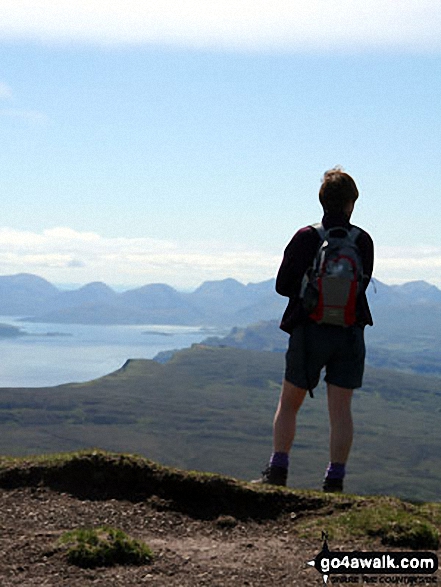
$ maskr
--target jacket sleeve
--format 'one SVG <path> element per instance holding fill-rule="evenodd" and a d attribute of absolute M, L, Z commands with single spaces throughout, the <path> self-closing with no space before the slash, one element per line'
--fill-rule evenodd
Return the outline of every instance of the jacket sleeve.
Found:
<path fill-rule="evenodd" d="M 359 238 L 359 240 L 357 244 L 359 248 L 363 264 L 363 287 L 365 292 L 369 284 L 373 273 L 374 259 L 374 247 L 372 239 L 367 232 L 363 231 Z"/>
<path fill-rule="evenodd" d="M 372 239 L 367 232 L 363 231 L 358 240 L 357 244 L 359 248 L 363 264 L 363 291 L 357 302 L 357 311 L 359 324 L 363 327 L 367 325 L 373 326 L 373 321 L 366 295 L 366 290 L 370 282 L 372 276 L 374 263 L 374 247 Z"/>
<path fill-rule="evenodd" d="M 299 294 L 303 277 L 308 268 L 312 265 L 318 244 L 320 239 L 317 232 L 311 227 L 306 227 L 297 232 L 285 249 L 283 259 L 278 272 L 276 280 L 276 290 L 280 295 L 291 298 L 296 298 Z"/>

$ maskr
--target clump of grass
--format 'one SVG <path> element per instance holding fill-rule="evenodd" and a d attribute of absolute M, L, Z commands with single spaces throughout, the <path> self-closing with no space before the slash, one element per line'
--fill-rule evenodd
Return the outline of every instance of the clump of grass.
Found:
<path fill-rule="evenodd" d="M 415 550 L 423 549 L 434 550 L 438 550 L 439 540 L 439 532 L 430 522 L 410 516 L 397 516 L 397 519 L 390 519 L 375 527 L 369 529 L 369 534 L 380 536 L 382 544 L 391 546 L 408 547 Z"/>
<path fill-rule="evenodd" d="M 387 500 L 375 499 L 371 502 L 367 501 L 354 504 L 350 511 L 340 514 L 335 512 L 325 520 L 319 518 L 312 521 L 306 520 L 298 526 L 299 532 L 318 532 L 326 529 L 330 539 L 367 538 L 372 540 L 379 538 L 382 544 L 386 546 L 396 546 L 418 550 L 437 550 L 440 542 L 440 533 L 427 511 L 420 507 L 410 505 L 398 500 Z"/>
<path fill-rule="evenodd" d="M 407 547 L 414 549 L 437 549 L 439 544 L 439 533 L 436 527 L 422 515 L 418 508 L 398 503 L 392 504 L 387 503 L 352 512 L 347 515 L 349 524 L 373 537 L 379 537 L 384 545 Z"/>
<path fill-rule="evenodd" d="M 150 563 L 153 558 L 153 553 L 147 545 L 137 540 L 131 538 L 121 530 L 108 527 L 102 527 L 95 529 L 77 529 L 65 533 L 59 540 L 60 545 L 67 547 L 67 559 L 69 563 L 84 568 L 90 568 L 119 565 L 142 565 Z"/>

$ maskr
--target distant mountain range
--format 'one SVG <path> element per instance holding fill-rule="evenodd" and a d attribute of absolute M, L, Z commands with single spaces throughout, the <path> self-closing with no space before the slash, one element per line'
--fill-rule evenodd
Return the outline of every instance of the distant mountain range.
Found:
<path fill-rule="evenodd" d="M 233 279 L 205 282 L 193 292 L 189 293 L 180 292 L 166 284 L 151 284 L 119 293 L 103 283 L 99 282 L 90 283 L 76 290 L 62 291 L 44 279 L 33 274 L 20 274 L 11 276 L 0 276 L 0 315 L 20 316 L 29 321 L 55 323 L 104 324 L 144 324 L 207 325 L 245 325 L 257 320 L 274 318 L 283 310 L 284 300 L 274 293 L 274 279 L 260 283 L 244 285 Z"/>
<path fill-rule="evenodd" d="M 75 290 L 63 291 L 39 276 L 28 274 L 19 274 L 10 276 L 0 276 L 0 315 L 18 316 L 29 321 L 53 323 L 102 324 L 162 324 L 216 326 L 244 326 L 261 321 L 279 319 L 286 305 L 287 299 L 275 294 L 275 279 L 245 285 L 233 279 L 205 282 L 192 293 L 181 292 L 165 284 L 151 284 L 119 293 L 102 282 L 94 282 Z M 368 295 L 376 323 L 388 323 L 389 335 L 397 331 L 401 337 L 404 317 L 408 326 L 417 324 L 426 334 L 440 331 L 441 322 L 441 289 L 423 281 L 390 286 L 375 280 L 375 288 L 371 285 L 368 290 Z"/>

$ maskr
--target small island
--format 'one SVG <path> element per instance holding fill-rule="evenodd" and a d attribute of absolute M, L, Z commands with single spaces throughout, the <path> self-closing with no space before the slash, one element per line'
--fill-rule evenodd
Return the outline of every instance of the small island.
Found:
<path fill-rule="evenodd" d="M 0 338 L 13 338 L 22 336 L 26 336 L 26 332 L 19 328 L 14 326 L 1 323 L 0 324 Z"/>
<path fill-rule="evenodd" d="M 41 337 L 69 337 L 73 335 L 70 333 L 57 332 L 57 331 L 42 333 L 31 333 L 27 332 L 20 328 L 9 324 L 0 323 L 0 339 L 5 338 L 14 338 L 26 336 Z"/>

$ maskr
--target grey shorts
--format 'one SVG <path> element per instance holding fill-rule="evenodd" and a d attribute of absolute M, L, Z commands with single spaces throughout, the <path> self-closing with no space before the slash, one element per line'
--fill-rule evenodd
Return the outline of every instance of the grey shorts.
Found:
<path fill-rule="evenodd" d="M 345 328 L 340 326 L 322 325 L 314 323 L 307 324 L 295 327 L 290 337 L 286 358 L 285 380 L 303 389 L 313 389 L 318 385 L 322 368 L 326 367 L 325 382 L 349 389 L 361 388 L 364 370 L 365 356 L 364 328 L 357 326 Z"/>

